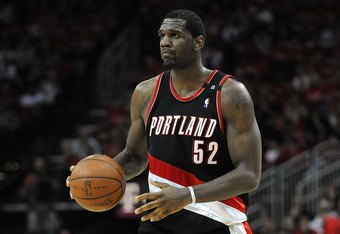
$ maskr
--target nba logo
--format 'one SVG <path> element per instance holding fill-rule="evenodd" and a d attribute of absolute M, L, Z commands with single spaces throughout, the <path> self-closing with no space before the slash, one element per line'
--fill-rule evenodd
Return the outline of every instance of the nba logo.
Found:
<path fill-rule="evenodd" d="M 91 181 L 85 181 L 84 184 L 84 188 L 86 189 L 84 189 L 86 196 L 92 196 L 92 190 Z"/>
<path fill-rule="evenodd" d="M 208 108 L 209 103 L 210 99 L 208 97 L 206 100 L 205 98 L 204 107 L 207 108 Z"/>

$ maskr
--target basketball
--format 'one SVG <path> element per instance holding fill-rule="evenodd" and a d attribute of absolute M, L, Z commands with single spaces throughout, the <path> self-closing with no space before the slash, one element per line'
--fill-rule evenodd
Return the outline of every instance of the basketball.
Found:
<path fill-rule="evenodd" d="M 75 166 L 71 173 L 69 180 L 69 187 L 75 201 L 82 207 L 87 210 L 94 212 L 103 212 L 111 209 L 116 206 L 124 195 L 126 184 L 125 176 L 123 168 L 114 160 L 110 157 L 105 155 L 91 155 L 79 161 Z"/>

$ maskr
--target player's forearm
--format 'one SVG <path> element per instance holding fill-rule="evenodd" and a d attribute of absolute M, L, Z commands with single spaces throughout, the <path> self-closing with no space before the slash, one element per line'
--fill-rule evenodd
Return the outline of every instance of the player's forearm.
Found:
<path fill-rule="evenodd" d="M 114 158 L 124 169 L 125 175 L 127 180 L 129 180 L 137 176 L 143 172 L 146 168 L 148 164 L 148 160 L 146 155 L 144 156 L 137 156 L 135 155 L 126 148 L 116 156 Z"/>
<path fill-rule="evenodd" d="M 197 202 L 203 202 L 218 201 L 227 199 L 246 193 L 248 193 L 256 189 L 259 185 L 260 177 L 259 175 L 248 170 L 243 165 L 239 165 L 236 169 L 228 173 L 209 182 L 202 184 L 194 186 L 195 193 Z"/>

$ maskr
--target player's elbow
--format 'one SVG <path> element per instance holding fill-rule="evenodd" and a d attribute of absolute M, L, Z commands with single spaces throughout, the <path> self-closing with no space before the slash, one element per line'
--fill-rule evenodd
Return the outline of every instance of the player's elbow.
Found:
<path fill-rule="evenodd" d="M 260 183 L 260 174 L 255 173 L 251 172 L 248 172 L 246 178 L 247 176 L 246 182 L 247 180 L 247 188 L 246 188 L 248 191 L 249 192 L 256 190 L 259 187 Z"/>

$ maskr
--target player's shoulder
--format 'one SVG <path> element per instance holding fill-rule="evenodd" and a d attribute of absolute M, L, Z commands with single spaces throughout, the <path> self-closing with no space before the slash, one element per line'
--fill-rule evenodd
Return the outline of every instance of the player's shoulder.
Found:
<path fill-rule="evenodd" d="M 132 104 L 135 104 L 141 107 L 142 106 L 148 105 L 148 104 L 152 98 L 157 82 L 159 75 L 152 77 L 138 83 L 135 88 L 132 98 Z"/>
<path fill-rule="evenodd" d="M 238 123 L 241 124 L 248 123 L 252 123 L 254 119 L 254 106 L 252 98 L 245 84 L 235 79 L 227 79 L 223 85 L 221 91 L 221 105 L 223 116 L 228 120 L 233 120 L 228 123 L 232 123 L 236 119 L 238 119 Z"/>
<path fill-rule="evenodd" d="M 138 83 L 135 89 L 136 92 L 153 92 L 154 89 L 156 85 L 159 75 L 152 77 Z"/>
<path fill-rule="evenodd" d="M 243 101 L 252 102 L 252 98 L 247 88 L 244 83 L 236 79 L 230 78 L 229 77 L 224 83 L 221 90 L 221 98 L 222 104 L 228 105 L 232 103 L 235 104 L 239 101 Z"/>
<path fill-rule="evenodd" d="M 226 95 L 234 95 L 238 93 L 248 92 L 248 91 L 245 85 L 240 81 L 239 81 L 233 77 L 232 77 L 228 79 L 227 79 L 222 86 L 222 93 Z"/>

